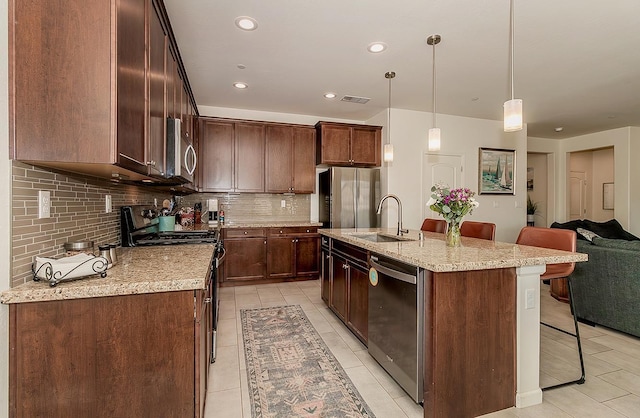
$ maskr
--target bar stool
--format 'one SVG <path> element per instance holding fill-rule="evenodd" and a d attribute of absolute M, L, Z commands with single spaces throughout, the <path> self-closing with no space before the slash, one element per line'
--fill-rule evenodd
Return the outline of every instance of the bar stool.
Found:
<path fill-rule="evenodd" d="M 445 219 L 439 219 L 425 218 L 422 225 L 420 229 L 423 231 L 441 233 L 445 233 L 447 225 Z"/>
<path fill-rule="evenodd" d="M 468 221 L 464 221 L 460 228 L 460 234 L 461 236 L 477 238 L 488 240 L 495 240 L 495 232 L 496 226 L 494 223 L 480 222 Z"/>
<path fill-rule="evenodd" d="M 531 227 L 527 226 L 522 228 L 516 241 L 517 244 L 547 248 L 575 252 L 576 250 L 576 232 L 572 230 L 559 229 L 553 228 Z M 577 342 L 581 371 L 581 376 L 579 379 L 550 386 L 542 389 L 546 390 L 566 386 L 572 384 L 583 384 L 585 381 L 585 372 L 584 363 L 578 324 L 576 316 L 570 275 L 574 269 L 575 263 L 561 263 L 557 264 L 547 264 L 545 273 L 540 276 L 540 280 L 553 279 L 566 279 L 569 293 L 569 302 L 575 329 L 575 334 L 543 322 L 541 324 L 559 331 L 576 338 Z"/>

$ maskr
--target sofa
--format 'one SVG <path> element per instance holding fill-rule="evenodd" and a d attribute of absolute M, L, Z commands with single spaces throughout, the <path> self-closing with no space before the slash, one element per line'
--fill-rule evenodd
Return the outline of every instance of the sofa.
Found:
<path fill-rule="evenodd" d="M 587 262 L 576 263 L 574 271 L 571 276 L 575 308 L 578 320 L 593 325 L 599 325 L 640 337 L 640 239 L 624 230 L 617 221 L 613 220 L 601 223 L 585 220 L 579 220 L 560 224 L 555 222 L 551 227 L 577 230 L 577 251 L 588 254 L 589 258 Z"/>

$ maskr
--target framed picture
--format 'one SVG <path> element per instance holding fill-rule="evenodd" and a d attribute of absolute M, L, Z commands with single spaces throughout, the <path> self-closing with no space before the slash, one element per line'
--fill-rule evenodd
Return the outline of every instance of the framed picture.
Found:
<path fill-rule="evenodd" d="M 603 209 L 606 210 L 613 210 L 614 208 L 614 183 L 603 183 Z"/>
<path fill-rule="evenodd" d="M 515 150 L 487 148 L 480 148 L 479 155 L 479 194 L 504 194 L 515 195 L 515 167 L 516 155 Z"/>
<path fill-rule="evenodd" d="M 527 190 L 530 191 L 534 190 L 534 168 L 532 167 L 528 167 L 527 170 Z"/>

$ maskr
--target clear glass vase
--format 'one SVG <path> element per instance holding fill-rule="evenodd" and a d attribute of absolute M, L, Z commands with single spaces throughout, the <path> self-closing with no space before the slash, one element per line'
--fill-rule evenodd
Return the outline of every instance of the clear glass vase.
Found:
<path fill-rule="evenodd" d="M 447 225 L 446 238 L 446 245 L 449 247 L 459 247 L 461 244 L 460 226 L 460 222 L 448 221 Z"/>

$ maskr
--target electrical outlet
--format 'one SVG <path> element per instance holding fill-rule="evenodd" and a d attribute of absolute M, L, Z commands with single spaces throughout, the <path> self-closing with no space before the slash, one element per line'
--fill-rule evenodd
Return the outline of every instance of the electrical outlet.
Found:
<path fill-rule="evenodd" d="M 111 213 L 112 211 L 112 200 L 111 195 L 105 195 L 105 213 Z"/>
<path fill-rule="evenodd" d="M 525 309 L 534 309 L 536 305 L 535 302 L 535 298 L 536 292 L 535 294 L 535 289 L 526 289 L 525 292 L 525 299 L 526 297 L 525 305 Z"/>
<path fill-rule="evenodd" d="M 51 214 L 50 207 L 51 207 L 50 196 L 50 191 L 42 191 L 42 190 L 38 192 L 38 218 L 49 218 Z"/>
<path fill-rule="evenodd" d="M 286 200 L 282 199 L 284 200 L 281 200 L 281 208 L 286 208 Z"/>

